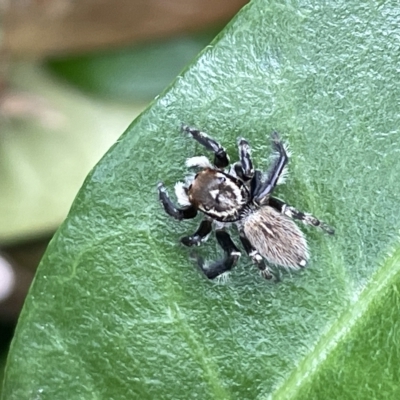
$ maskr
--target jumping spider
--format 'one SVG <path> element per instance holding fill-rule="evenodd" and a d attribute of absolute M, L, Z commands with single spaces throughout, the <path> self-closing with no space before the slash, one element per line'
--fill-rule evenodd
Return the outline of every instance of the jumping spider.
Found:
<path fill-rule="evenodd" d="M 263 182 L 261 171 L 254 169 L 251 159 L 249 143 L 241 137 L 238 142 L 240 161 L 233 164 L 229 170 L 225 169 L 229 164 L 229 158 L 224 148 L 216 141 L 204 133 L 184 125 L 182 130 L 214 154 L 213 164 L 204 156 L 190 158 L 185 162 L 188 168 L 197 167 L 201 170 L 194 176 L 187 178 L 185 183 L 179 182 L 175 185 L 175 192 L 181 207 L 176 207 L 169 197 L 163 183 L 158 184 L 159 198 L 166 213 L 178 220 L 194 218 L 199 210 L 205 215 L 194 235 L 182 237 L 181 242 L 186 246 L 197 246 L 206 241 L 214 226 L 217 240 L 225 254 L 224 258 L 207 266 L 201 257 L 196 257 L 199 266 L 206 276 L 212 279 L 232 269 L 236 264 L 241 254 L 225 229 L 233 222 L 237 227 L 242 244 L 246 252 L 257 266 L 264 278 L 269 279 L 273 276 L 265 262 L 289 268 L 297 269 L 305 267 L 309 258 L 308 248 L 304 235 L 291 218 L 296 219 L 306 224 L 321 228 L 329 234 L 333 234 L 334 230 L 310 214 L 299 211 L 271 195 L 276 185 L 282 183 L 289 156 L 277 132 L 273 132 L 272 137 L 273 148 L 278 153 L 266 178 Z"/>

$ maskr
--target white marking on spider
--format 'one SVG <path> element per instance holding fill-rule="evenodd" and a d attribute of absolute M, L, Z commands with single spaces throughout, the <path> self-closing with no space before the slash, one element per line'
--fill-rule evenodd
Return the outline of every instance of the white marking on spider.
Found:
<path fill-rule="evenodd" d="M 215 200 L 220 191 L 217 189 L 213 190 L 209 190 L 211 191 L 209 192 L 213 199 Z"/>
<path fill-rule="evenodd" d="M 268 228 L 269 227 L 264 224 L 259 224 L 262 225 L 263 225 L 263 229 L 265 229 L 265 230 L 269 235 L 273 237 L 274 235 L 275 237 L 274 231 Z"/>
<path fill-rule="evenodd" d="M 307 261 L 303 259 L 303 260 L 300 261 L 299 264 L 301 267 L 305 267 L 307 263 Z"/>
<path fill-rule="evenodd" d="M 288 170 L 287 166 L 285 166 L 282 171 L 278 179 L 276 184 L 279 185 L 284 184 L 286 181 L 289 173 Z"/>
<path fill-rule="evenodd" d="M 285 204 L 284 204 L 281 211 L 282 214 L 290 218 L 293 218 L 293 209 Z"/>
<path fill-rule="evenodd" d="M 226 187 L 229 187 L 232 191 L 234 195 L 235 199 L 235 203 L 240 204 L 242 204 L 244 201 L 242 194 L 241 188 L 236 185 L 233 181 L 229 180 L 227 180 L 225 184 L 226 184 Z"/>
<path fill-rule="evenodd" d="M 283 143 L 283 146 L 288 158 L 291 158 L 293 153 L 292 152 L 288 143 Z"/>
<path fill-rule="evenodd" d="M 199 210 L 211 216 L 216 216 L 220 218 L 226 218 L 230 216 L 235 215 L 236 212 L 237 214 L 237 210 L 233 209 L 232 209 L 229 211 L 218 211 L 214 208 L 212 208 L 208 210 L 205 210 L 200 204 L 199 209 Z"/>
<path fill-rule="evenodd" d="M 186 161 L 186 167 L 189 168 L 195 167 L 204 168 L 213 168 L 212 164 L 210 162 L 206 156 L 196 156 L 194 157 L 188 158 Z"/>
<path fill-rule="evenodd" d="M 175 193 L 179 204 L 183 206 L 190 206 L 191 204 L 189 200 L 189 198 L 186 192 L 186 188 L 184 183 L 182 182 L 177 182 L 175 185 Z"/>

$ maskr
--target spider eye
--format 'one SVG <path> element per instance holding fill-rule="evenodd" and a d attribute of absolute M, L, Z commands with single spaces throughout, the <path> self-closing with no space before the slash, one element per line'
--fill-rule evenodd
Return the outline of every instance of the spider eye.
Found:
<path fill-rule="evenodd" d="M 210 209 L 210 207 L 205 205 L 203 207 L 205 211 L 209 211 Z"/>

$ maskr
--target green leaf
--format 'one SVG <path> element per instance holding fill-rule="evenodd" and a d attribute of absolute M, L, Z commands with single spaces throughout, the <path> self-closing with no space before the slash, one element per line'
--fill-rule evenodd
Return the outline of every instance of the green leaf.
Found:
<path fill-rule="evenodd" d="M 400 249 L 398 207 L 399 146 L 398 80 L 400 20 L 397 2 L 283 2 L 254 0 L 171 86 L 135 121 L 90 174 L 76 198 L 69 215 L 48 247 L 20 319 L 7 367 L 3 399 L 53 398 L 183 399 L 398 398 Z M 337 228 L 334 238 L 305 226 L 312 256 L 309 268 L 299 273 L 282 272 L 282 281 L 276 284 L 262 280 L 245 255 L 225 285 L 204 280 L 188 257 L 188 249 L 178 246 L 179 237 L 194 230 L 198 221 L 178 223 L 165 216 L 157 201 L 156 184 L 162 179 L 169 188 L 185 174 L 184 160 L 189 156 L 204 154 L 204 149 L 180 133 L 181 122 L 200 127 L 224 143 L 235 161 L 236 137 L 243 135 L 252 143 L 255 165 L 266 170 L 270 153 L 269 133 L 276 128 L 292 150 L 289 180 L 276 194 L 298 208 L 312 213 Z M 198 251 L 213 260 L 220 255 L 212 239 Z"/>
<path fill-rule="evenodd" d="M 2 100 L 3 109 L 7 108 L 11 115 L 2 115 L 0 137 L 0 243 L 11 242 L 23 238 L 46 234 L 55 230 L 64 219 L 74 198 L 86 175 L 129 123 L 144 107 L 137 103 L 105 100 L 90 98 L 57 81 L 36 64 L 25 63 L 13 63 L 10 90 L 5 92 Z M 3 105 L 8 102 L 9 107 Z"/>
<path fill-rule="evenodd" d="M 2 392 L 2 386 L 4 374 L 4 370 L 6 362 L 5 352 L 4 354 L 3 351 L 0 355 L 0 395 Z"/>
<path fill-rule="evenodd" d="M 197 55 L 215 36 L 217 32 L 213 29 L 206 32 L 185 35 L 157 42 L 141 44 L 128 48 L 106 51 L 52 60 L 48 64 L 50 69 L 78 86 L 94 93 L 109 97 L 114 97 L 137 100 L 142 99 L 147 101 L 152 99 L 162 91 L 172 81 L 185 65 Z"/>

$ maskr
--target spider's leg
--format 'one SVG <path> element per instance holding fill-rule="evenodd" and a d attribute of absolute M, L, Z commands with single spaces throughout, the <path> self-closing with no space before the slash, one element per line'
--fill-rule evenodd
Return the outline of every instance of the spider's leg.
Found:
<path fill-rule="evenodd" d="M 206 240 L 212 229 L 212 221 L 209 219 L 203 219 L 199 226 L 194 234 L 190 236 L 186 236 L 181 238 L 181 243 L 189 247 L 194 246 L 198 246 Z"/>
<path fill-rule="evenodd" d="M 284 146 L 277 132 L 273 132 L 272 137 L 273 145 L 274 149 L 278 152 L 278 156 L 275 161 L 269 173 L 268 177 L 264 183 L 260 186 L 258 190 L 255 194 L 254 200 L 260 205 L 270 194 L 273 190 L 277 184 L 280 176 L 284 170 L 289 158 Z"/>
<path fill-rule="evenodd" d="M 215 262 L 208 266 L 207 266 L 202 258 L 197 256 L 196 257 L 198 265 L 203 272 L 209 279 L 213 279 L 226 272 L 232 269 L 236 264 L 241 254 L 240 252 L 231 239 L 229 235 L 226 231 L 222 230 L 216 230 L 216 237 L 219 244 L 225 252 L 225 257 L 221 260 Z"/>
<path fill-rule="evenodd" d="M 202 145 L 208 150 L 214 152 L 214 165 L 218 168 L 223 169 L 229 165 L 229 157 L 224 149 L 217 141 L 210 137 L 205 133 L 198 130 L 185 125 L 183 125 L 182 128 L 183 131 L 189 134 L 198 142 Z"/>
<path fill-rule="evenodd" d="M 280 200 L 276 198 L 272 197 L 269 200 L 269 205 L 278 211 L 282 214 L 290 218 L 296 219 L 302 221 L 304 224 L 311 225 L 315 227 L 319 227 L 325 231 L 330 234 L 334 234 L 334 229 L 328 225 L 308 213 L 302 212 Z"/>
<path fill-rule="evenodd" d="M 238 142 L 239 153 L 239 157 L 240 161 L 234 164 L 234 168 L 236 175 L 244 181 L 249 181 L 254 176 L 254 171 L 252 161 L 250 156 L 251 152 L 250 147 L 248 143 L 244 138 L 240 138 Z"/>
<path fill-rule="evenodd" d="M 197 209 L 192 206 L 184 207 L 182 208 L 176 207 L 169 197 L 164 184 L 160 182 L 158 185 L 159 199 L 166 213 L 172 217 L 179 220 L 185 219 L 189 219 L 194 218 L 197 214 Z"/>
<path fill-rule="evenodd" d="M 254 174 L 250 182 L 250 192 L 251 198 L 252 200 L 258 191 L 262 183 L 261 178 L 262 178 L 262 174 L 260 170 L 256 170 L 255 169 Z"/>
<path fill-rule="evenodd" d="M 244 248 L 246 252 L 249 256 L 254 264 L 259 268 L 262 277 L 266 279 L 272 279 L 273 275 L 266 264 L 265 261 L 259 253 L 252 245 L 248 239 L 245 235 L 243 231 L 241 231 L 240 234 L 240 239 Z"/>

